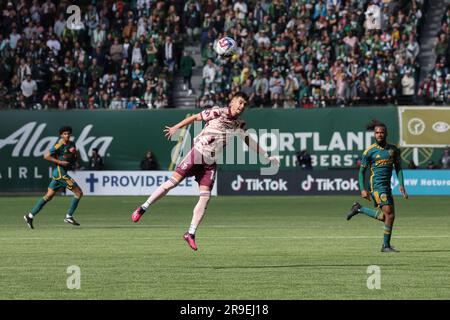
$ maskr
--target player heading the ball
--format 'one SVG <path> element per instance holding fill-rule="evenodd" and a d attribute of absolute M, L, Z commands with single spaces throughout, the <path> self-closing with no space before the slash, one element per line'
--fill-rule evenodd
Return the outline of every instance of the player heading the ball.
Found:
<path fill-rule="evenodd" d="M 189 229 L 182 237 L 194 251 L 198 249 L 195 240 L 196 231 L 206 211 L 211 195 L 211 191 L 215 181 L 216 169 L 216 158 L 223 150 L 228 141 L 237 134 L 241 137 L 250 148 L 262 155 L 277 166 L 279 165 L 278 159 L 274 157 L 269 157 L 266 151 L 261 148 L 257 142 L 252 139 L 245 129 L 245 122 L 238 118 L 244 111 L 248 102 L 248 98 L 245 93 L 239 92 L 233 96 L 228 107 L 221 108 L 217 106 L 207 109 L 197 114 L 193 115 L 170 127 L 168 125 L 164 130 L 165 136 L 169 139 L 174 135 L 176 131 L 196 121 L 205 121 L 206 124 L 203 130 L 195 137 L 193 146 L 177 167 L 171 178 L 165 182 L 154 191 L 147 200 L 132 213 L 132 221 L 138 222 L 151 205 L 164 196 L 172 189 L 182 182 L 187 177 L 194 176 L 199 186 L 199 200 L 193 211 L 193 215 Z"/>

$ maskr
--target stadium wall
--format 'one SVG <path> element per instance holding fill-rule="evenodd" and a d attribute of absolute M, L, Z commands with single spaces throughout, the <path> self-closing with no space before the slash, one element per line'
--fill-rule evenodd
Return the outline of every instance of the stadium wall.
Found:
<path fill-rule="evenodd" d="M 301 170 L 294 172 L 281 172 L 272 176 L 261 176 L 259 171 L 225 171 L 219 172 L 218 180 L 218 195 L 246 195 L 250 196 L 259 195 L 359 195 L 358 170 L 354 170 L 335 170 L 307 171 Z M 405 187 L 409 195 L 442 195 L 446 196 L 450 195 L 450 170 L 404 170 L 404 181 Z M 391 187 L 394 195 L 401 195 L 398 180 L 394 172 L 391 182 Z"/>
<path fill-rule="evenodd" d="M 75 179 L 83 191 L 84 195 L 104 195 L 108 196 L 115 195 L 145 195 L 147 196 L 155 191 L 157 187 L 161 185 L 171 177 L 172 171 L 95 171 L 85 170 L 83 171 L 69 171 L 69 175 Z M 185 196 L 199 195 L 198 186 L 193 177 L 188 177 L 181 182 L 177 187 L 169 191 L 168 195 Z M 216 183 L 211 191 L 211 195 L 217 195 L 217 185 Z"/>
<path fill-rule="evenodd" d="M 116 111 L 100 110 L 88 111 L 82 110 L 60 111 L 0 111 L 0 192 L 21 191 L 40 191 L 48 185 L 51 167 L 41 156 L 58 140 L 58 129 L 63 125 L 72 125 L 74 138 L 78 149 L 81 168 L 88 169 L 88 158 L 93 148 L 97 147 L 105 163 L 105 170 L 140 170 L 139 164 L 147 150 L 153 150 L 161 170 L 172 170 L 177 158 L 183 155 L 176 150 L 189 150 L 191 140 L 201 129 L 201 124 L 197 123 L 189 128 L 188 134 L 173 141 L 166 141 L 163 132 L 165 125 L 172 125 L 191 114 L 199 112 L 198 110 L 132 110 Z M 390 107 L 356 107 L 354 108 L 327 108 L 310 110 L 250 109 L 244 113 L 243 118 L 261 144 L 272 152 L 279 151 L 282 171 L 296 171 L 295 153 L 306 148 L 312 156 L 313 165 L 315 170 L 355 168 L 357 160 L 365 148 L 374 142 L 370 133 L 365 132 L 364 125 L 374 117 L 386 123 L 389 129 L 389 142 L 399 144 L 399 115 L 398 108 Z M 248 164 L 249 153 L 237 139 L 224 154 L 223 161 L 228 165 L 219 165 L 219 171 L 246 171 L 259 170 L 261 163 Z M 442 151 L 435 148 L 421 148 L 419 152 L 419 165 L 424 166 L 430 159 L 436 162 Z M 414 147 L 402 149 L 404 165 L 411 159 Z M 234 156 L 230 154 L 230 150 L 243 153 L 248 158 L 240 165 Z M 170 156 L 174 153 L 173 162 Z"/>

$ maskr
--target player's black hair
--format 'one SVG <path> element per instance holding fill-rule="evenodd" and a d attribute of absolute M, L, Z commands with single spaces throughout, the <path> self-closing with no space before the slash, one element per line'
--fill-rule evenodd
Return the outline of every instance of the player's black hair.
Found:
<path fill-rule="evenodd" d="M 59 129 L 59 133 L 60 135 L 64 132 L 70 132 L 68 133 L 72 134 L 72 128 L 69 126 L 64 126 Z"/>
<path fill-rule="evenodd" d="M 233 97 L 233 99 L 237 97 L 240 97 L 244 99 L 247 104 L 249 100 L 249 99 L 248 95 L 245 93 L 241 91 L 237 92 Z"/>
<path fill-rule="evenodd" d="M 374 131 L 375 127 L 385 127 L 383 128 L 387 129 L 387 126 L 383 123 L 376 119 L 372 119 L 371 122 L 366 125 L 366 129 L 369 131 Z"/>

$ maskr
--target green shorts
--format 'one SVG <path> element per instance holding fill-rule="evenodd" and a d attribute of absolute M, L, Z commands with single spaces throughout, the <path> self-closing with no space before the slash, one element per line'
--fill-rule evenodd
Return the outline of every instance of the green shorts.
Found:
<path fill-rule="evenodd" d="M 72 190 L 73 188 L 78 186 L 74 179 L 67 175 L 65 175 L 60 178 L 61 179 L 55 179 L 53 178 L 48 187 L 49 189 L 58 190 L 62 188 L 67 188 L 68 190 Z"/>
<path fill-rule="evenodd" d="M 380 208 L 385 205 L 394 205 L 394 203 L 391 191 L 383 190 L 373 190 L 371 194 L 375 207 L 380 207 Z"/>

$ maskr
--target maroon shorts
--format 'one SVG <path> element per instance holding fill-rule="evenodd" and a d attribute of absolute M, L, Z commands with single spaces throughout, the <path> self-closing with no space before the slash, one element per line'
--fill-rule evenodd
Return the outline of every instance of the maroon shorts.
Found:
<path fill-rule="evenodd" d="M 215 181 L 216 163 L 212 161 L 206 161 L 203 155 L 193 147 L 175 169 L 177 173 L 184 177 L 188 177 L 195 176 L 195 179 L 200 186 L 208 186 L 211 190 Z"/>

